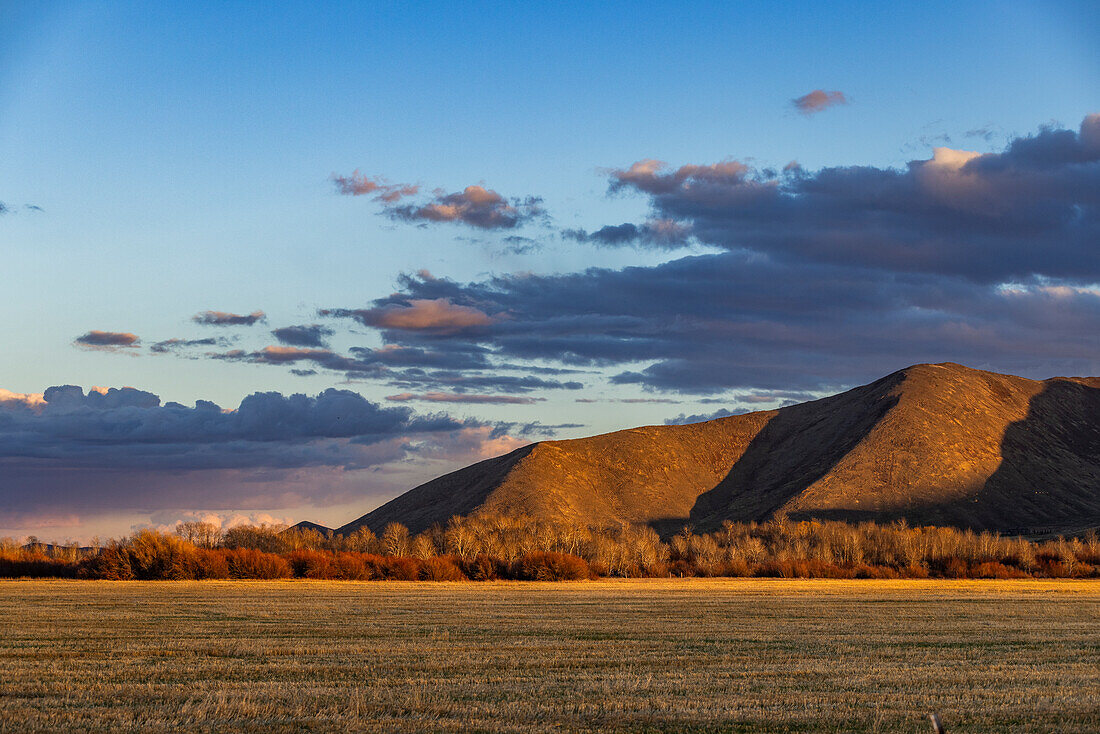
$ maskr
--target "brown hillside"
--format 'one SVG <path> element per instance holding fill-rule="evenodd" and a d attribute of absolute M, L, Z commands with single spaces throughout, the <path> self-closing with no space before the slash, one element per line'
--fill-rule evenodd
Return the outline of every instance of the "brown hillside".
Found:
<path fill-rule="evenodd" d="M 683 426 L 649 426 L 581 439 L 540 442 L 446 475 L 415 488 L 338 530 L 345 533 L 364 524 L 377 531 L 394 520 L 417 532 L 451 517 L 484 510 L 584 523 L 646 522 L 668 531 L 689 522 L 706 530 L 725 520 L 763 520 L 772 517 L 893 520 L 1005 530 L 1024 528 L 1078 529 L 1100 524 L 1100 378 L 1060 378 L 1038 381 L 944 364 L 915 366 L 838 395 L 790 407 Z"/>

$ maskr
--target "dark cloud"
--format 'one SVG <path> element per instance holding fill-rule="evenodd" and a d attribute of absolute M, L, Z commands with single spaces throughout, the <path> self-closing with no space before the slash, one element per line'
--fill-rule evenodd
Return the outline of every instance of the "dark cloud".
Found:
<path fill-rule="evenodd" d="M 800 112 L 805 115 L 815 114 L 833 106 L 846 104 L 849 102 L 841 91 L 827 91 L 816 89 L 800 97 L 791 100 L 792 105 Z"/>
<path fill-rule="evenodd" d="M 504 392 L 528 392 L 538 389 L 559 389 L 574 390 L 584 388 L 581 382 L 542 378 L 531 375 L 522 377 L 493 373 L 486 374 L 461 370 L 492 369 L 521 369 L 521 366 L 493 365 L 483 358 L 486 348 L 469 344 L 443 344 L 438 348 L 409 347 L 390 345 L 379 349 L 357 348 L 350 350 L 354 356 L 341 355 L 330 350 L 279 346 L 269 346 L 257 351 L 234 350 L 207 354 L 209 358 L 225 361 L 284 366 L 306 363 L 322 369 L 343 373 L 350 379 L 371 379 L 404 388 L 462 391 L 473 390 L 498 390 Z M 550 373 L 570 373 L 572 370 L 554 370 Z M 443 367 L 429 371 L 423 367 Z M 300 375 L 303 369 L 295 367 Z"/>
<path fill-rule="evenodd" d="M 493 435 L 515 435 L 529 437 L 556 437 L 559 431 L 586 428 L 585 424 L 572 423 L 554 424 L 544 424 L 538 421 L 528 423 L 506 422 L 497 423 L 493 431 Z"/>
<path fill-rule="evenodd" d="M 533 196 L 509 199 L 490 189 L 475 185 L 466 187 L 462 192 L 449 193 L 437 192 L 432 200 L 424 204 L 387 207 L 386 213 L 393 218 L 411 222 L 428 223 L 455 222 L 482 229 L 511 229 L 542 215 L 541 199 Z"/>
<path fill-rule="evenodd" d="M 139 345 L 140 341 L 136 335 L 126 332 L 115 332 L 92 330 L 74 339 L 74 345 L 87 349 L 110 351 L 128 348 L 135 348 Z"/>
<path fill-rule="evenodd" d="M 442 403 L 498 404 L 531 404 L 545 400 L 544 398 L 534 398 L 525 396 L 509 395 L 498 395 L 455 393 L 429 392 L 427 393 L 404 393 L 387 396 L 385 400 L 397 402 L 420 401 Z"/>
<path fill-rule="evenodd" d="M 219 326 L 235 326 L 239 325 L 250 326 L 266 320 L 265 312 L 257 311 L 247 315 L 241 315 L 218 311 L 204 311 L 193 316 L 192 321 L 200 325 Z"/>
<path fill-rule="evenodd" d="M 930 361 L 953 361 L 1026 373 L 1083 372 L 1100 366 L 1090 335 L 1100 330 L 1100 293 L 1032 279 L 1012 287 L 974 282 L 961 276 L 887 272 L 881 269 L 767 259 L 748 253 L 731 252 L 682 258 L 660 265 L 547 276 L 525 274 L 463 284 L 437 278 L 406 277 L 400 299 L 445 299 L 509 315 L 474 334 L 437 335 L 434 341 L 491 348 L 497 357 L 605 367 L 640 362 L 648 366 L 619 372 L 612 382 L 680 392 L 709 392 L 732 389 L 819 391 L 868 380 L 909 364 Z M 767 400 L 799 399 L 805 395 L 770 393 Z"/>
<path fill-rule="evenodd" d="M 211 338 L 189 339 L 173 338 L 157 342 L 153 344 L 149 347 L 150 352 L 158 354 L 172 353 L 191 348 L 198 347 L 225 346 L 229 344 L 228 340 L 221 338 L 209 337 Z"/>
<path fill-rule="evenodd" d="M 656 217 L 687 225 L 699 242 L 736 251 L 752 251 L 772 258 L 878 268 L 891 271 L 959 275 L 986 283 L 1042 276 L 1088 283 L 1100 280 L 1100 166 L 1100 115 L 1087 117 L 1079 131 L 1044 129 L 1035 135 L 1013 140 L 1003 152 L 983 155 L 937 147 L 931 160 L 913 161 L 903 170 L 864 167 L 826 168 L 813 173 L 797 168 L 773 176 L 736 162 L 670 169 L 659 161 L 645 160 L 611 174 L 611 191 L 633 190 L 648 196 Z"/>
<path fill-rule="evenodd" d="M 689 245 L 691 240 L 691 228 L 683 223 L 665 219 L 647 221 L 641 225 L 626 223 L 619 225 L 609 225 L 590 233 L 580 229 L 567 229 L 562 231 L 562 238 L 612 247 L 634 245 L 641 245 L 657 248 L 676 249 Z"/>
<path fill-rule="evenodd" d="M 333 335 L 334 331 L 328 327 L 316 324 L 281 327 L 272 331 L 272 335 L 281 343 L 286 345 L 304 347 L 325 347 L 327 338 Z"/>
<path fill-rule="evenodd" d="M 176 507 L 213 507 L 280 506 L 309 499 L 310 492 L 322 492 L 317 482 L 331 482 L 344 473 L 398 462 L 413 452 L 423 457 L 458 456 L 474 459 L 519 445 L 513 440 L 493 433 L 493 427 L 473 421 L 460 421 L 443 414 L 416 414 L 408 406 L 383 407 L 349 391 L 330 389 L 315 396 L 256 393 L 247 397 L 231 412 L 204 400 L 191 407 L 161 401 L 155 394 L 130 388 L 95 389 L 87 394 L 77 386 L 50 387 L 40 396 L 1 392 L 0 433 L 0 526 L 8 526 L 16 514 L 60 508 L 70 512 Z"/>

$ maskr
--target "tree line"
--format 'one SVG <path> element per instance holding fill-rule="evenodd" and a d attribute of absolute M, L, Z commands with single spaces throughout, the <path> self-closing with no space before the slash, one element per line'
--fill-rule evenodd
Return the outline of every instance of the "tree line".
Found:
<path fill-rule="evenodd" d="M 458 517 L 416 535 L 399 523 L 388 524 L 379 535 L 364 527 L 345 535 L 268 525 L 244 525 L 226 529 L 202 522 L 181 522 L 172 533 L 143 529 L 128 537 L 85 548 L 0 540 L 0 576 L 105 579 L 295 579 L 482 581 L 499 579 L 570 580 L 609 577 L 689 577 L 693 576 L 843 578 L 1100 578 L 1100 543 L 1094 530 L 1081 537 L 1039 541 L 948 527 L 910 527 L 902 521 L 890 524 L 776 520 L 764 523 L 725 523 L 714 532 L 695 532 L 690 525 L 666 539 L 647 526 L 626 524 L 598 527 L 493 514 Z"/>

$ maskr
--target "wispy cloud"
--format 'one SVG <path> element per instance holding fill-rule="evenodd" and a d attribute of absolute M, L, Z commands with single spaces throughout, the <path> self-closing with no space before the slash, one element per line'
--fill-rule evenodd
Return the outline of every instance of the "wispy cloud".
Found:
<path fill-rule="evenodd" d="M 92 330 L 74 339 L 74 345 L 87 349 L 109 351 L 138 347 L 140 343 L 139 337 L 134 334 L 126 332 L 115 332 L 96 330 Z"/>
<path fill-rule="evenodd" d="M 437 191 L 431 201 L 418 205 L 411 204 L 388 208 L 387 212 L 391 217 L 409 222 L 460 223 L 482 229 L 511 229 L 529 221 L 542 214 L 541 199 L 533 196 L 508 199 L 495 191 L 473 184 L 460 192 L 452 193 Z"/>
<path fill-rule="evenodd" d="M 842 91 L 827 91 L 820 89 L 816 89 L 791 101 L 792 105 L 800 112 L 805 115 L 815 114 L 834 106 L 848 104 L 848 100 Z"/>
<path fill-rule="evenodd" d="M 214 326 L 250 326 L 266 320 L 266 314 L 260 310 L 244 315 L 219 311 L 208 310 L 194 315 L 191 320 L 199 325 Z"/>
<path fill-rule="evenodd" d="M 498 395 L 432 392 L 416 394 L 408 392 L 387 396 L 385 400 L 397 402 L 417 401 L 443 403 L 494 404 L 531 404 L 545 400 L 544 398 L 534 398 L 525 396 L 507 395 Z"/>
<path fill-rule="evenodd" d="M 218 346 L 225 346 L 229 344 L 228 340 L 218 338 L 210 337 L 208 338 L 192 339 L 172 338 L 154 343 L 149 347 L 149 351 L 156 354 L 164 354 L 176 352 L 190 348 Z"/>
<path fill-rule="evenodd" d="M 361 175 L 357 169 L 351 176 L 332 175 L 331 179 L 339 194 L 351 196 L 368 196 L 382 205 L 382 213 L 393 219 L 420 224 L 443 223 L 457 223 L 484 230 L 506 230 L 513 229 L 543 215 L 542 200 L 537 196 L 508 197 L 481 185 L 471 185 L 458 192 L 448 192 L 443 189 L 435 189 L 426 199 L 422 198 L 415 203 L 402 201 L 420 194 L 419 185 L 389 183 L 382 177 Z"/>
<path fill-rule="evenodd" d="M 392 184 L 377 176 L 373 177 L 363 175 L 357 170 L 349 176 L 341 176 L 334 173 L 331 178 L 338 193 L 350 196 L 362 196 L 371 195 L 378 201 L 391 204 L 405 197 L 412 196 L 418 193 L 420 186 L 408 184 Z"/>

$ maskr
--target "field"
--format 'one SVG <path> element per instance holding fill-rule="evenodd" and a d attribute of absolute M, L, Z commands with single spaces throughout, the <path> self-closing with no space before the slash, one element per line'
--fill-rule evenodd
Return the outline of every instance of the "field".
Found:
<path fill-rule="evenodd" d="M 144 730 L 266 731 L 603 731 L 648 732 L 796 731 L 931 731 L 925 715 L 938 710 L 951 732 L 1100 731 L 1100 581 L 840 581 L 761 579 L 686 579 L 559 583 L 251 582 L 0 582 L 0 731 Z"/>

